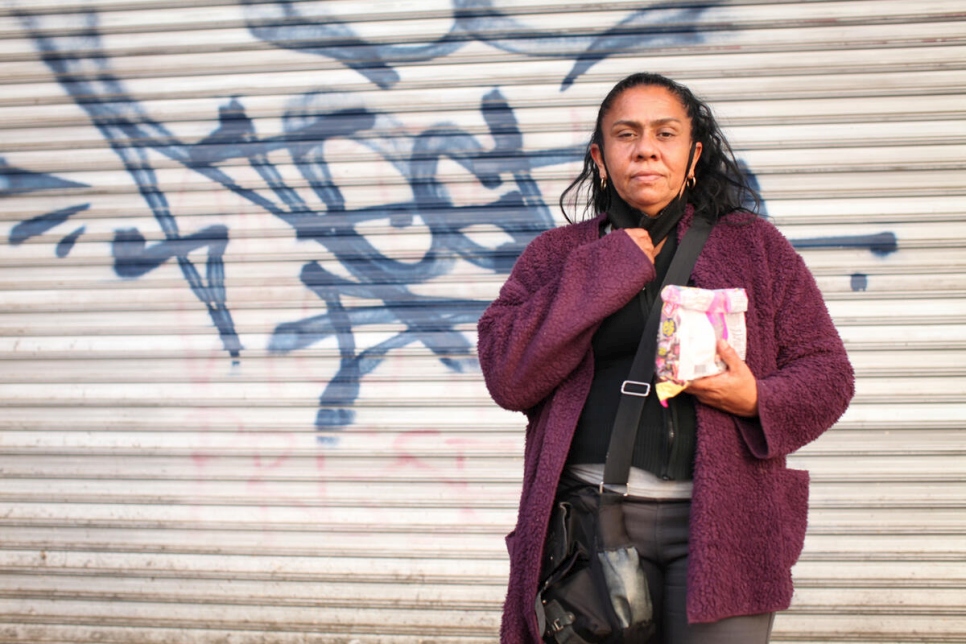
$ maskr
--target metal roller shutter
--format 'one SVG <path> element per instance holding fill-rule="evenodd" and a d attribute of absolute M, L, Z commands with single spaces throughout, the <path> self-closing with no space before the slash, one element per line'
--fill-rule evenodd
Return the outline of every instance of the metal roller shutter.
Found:
<path fill-rule="evenodd" d="M 243 0 L 8 0 L 0 15 L 0 642 L 479 642 L 496 640 L 507 571 L 502 537 L 514 521 L 521 469 L 523 417 L 496 409 L 487 396 L 474 358 L 475 320 L 497 292 L 519 251 L 539 231 L 561 223 L 555 200 L 574 172 L 600 99 L 619 77 L 644 69 L 671 75 L 710 101 L 764 193 L 768 215 L 798 247 L 820 283 L 858 372 L 858 396 L 840 424 L 793 459 L 813 474 L 811 523 L 792 609 L 777 618 L 774 642 L 966 642 L 966 212 L 966 15 L 961 0 L 653 3 L 470 0 L 426 2 Z"/>

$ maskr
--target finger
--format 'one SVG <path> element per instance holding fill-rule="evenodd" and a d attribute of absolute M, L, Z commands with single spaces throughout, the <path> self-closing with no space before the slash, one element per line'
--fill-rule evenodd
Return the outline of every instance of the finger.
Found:
<path fill-rule="evenodd" d="M 707 376 L 686 382 L 685 391 L 696 395 L 701 395 L 716 391 L 720 388 L 722 380 L 726 377 L 727 372 L 724 372 L 710 376 Z"/>
<path fill-rule="evenodd" d="M 646 252 L 654 249 L 649 235 L 645 231 L 634 229 L 633 231 L 629 230 L 627 233 L 632 239 L 638 247 Z"/>
<path fill-rule="evenodd" d="M 638 237 L 645 238 L 650 241 L 650 235 L 648 231 L 642 228 L 625 228 L 624 230 L 629 234 L 633 235 Z"/>
<path fill-rule="evenodd" d="M 724 339 L 719 339 L 716 346 L 717 352 L 728 367 L 729 371 L 741 365 L 742 360 L 732 346 Z"/>
<path fill-rule="evenodd" d="M 624 229 L 630 236 L 641 242 L 652 243 L 651 237 L 647 231 L 639 228 L 633 228 L 629 229 Z"/>
<path fill-rule="evenodd" d="M 649 236 L 645 231 L 641 231 L 634 229 L 635 233 L 628 232 L 628 234 L 638 247 L 651 261 L 653 264 L 656 254 L 656 250 L 652 244 Z"/>

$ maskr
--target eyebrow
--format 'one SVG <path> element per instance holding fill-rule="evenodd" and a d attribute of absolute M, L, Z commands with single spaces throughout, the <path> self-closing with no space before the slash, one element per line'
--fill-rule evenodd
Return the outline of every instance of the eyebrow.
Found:
<path fill-rule="evenodd" d="M 671 123 L 682 124 L 683 120 L 672 117 L 668 117 L 666 118 L 656 119 L 650 122 L 651 127 L 657 127 Z M 612 127 L 620 125 L 627 125 L 640 128 L 641 122 L 633 119 L 624 119 L 613 122 Z"/>

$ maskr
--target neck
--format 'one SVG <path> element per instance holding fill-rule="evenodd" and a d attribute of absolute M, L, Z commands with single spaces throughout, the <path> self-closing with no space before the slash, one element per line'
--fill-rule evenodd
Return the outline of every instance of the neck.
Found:
<path fill-rule="evenodd" d="M 650 234 L 652 243 L 656 246 L 674 229 L 684 213 L 687 202 L 687 189 L 655 216 L 651 217 L 634 208 L 621 198 L 612 185 L 607 187 L 610 194 L 610 207 L 608 211 L 608 218 L 612 226 L 616 228 L 643 228 Z"/>

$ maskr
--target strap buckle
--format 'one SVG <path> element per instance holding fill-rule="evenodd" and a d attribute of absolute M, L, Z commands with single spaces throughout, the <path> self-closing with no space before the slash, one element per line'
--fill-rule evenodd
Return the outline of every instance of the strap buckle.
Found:
<path fill-rule="evenodd" d="M 645 398 L 649 396 L 651 389 L 650 383 L 630 380 L 624 380 L 621 386 L 621 393 L 624 394 Z M 635 387 L 639 386 L 643 389 L 639 391 L 629 389 L 629 385 Z"/>
<path fill-rule="evenodd" d="M 602 497 L 606 492 L 619 495 L 625 497 L 629 496 L 628 486 L 625 484 L 617 485 L 611 484 L 607 484 L 603 481 L 601 481 L 598 488 L 598 492 Z"/>

